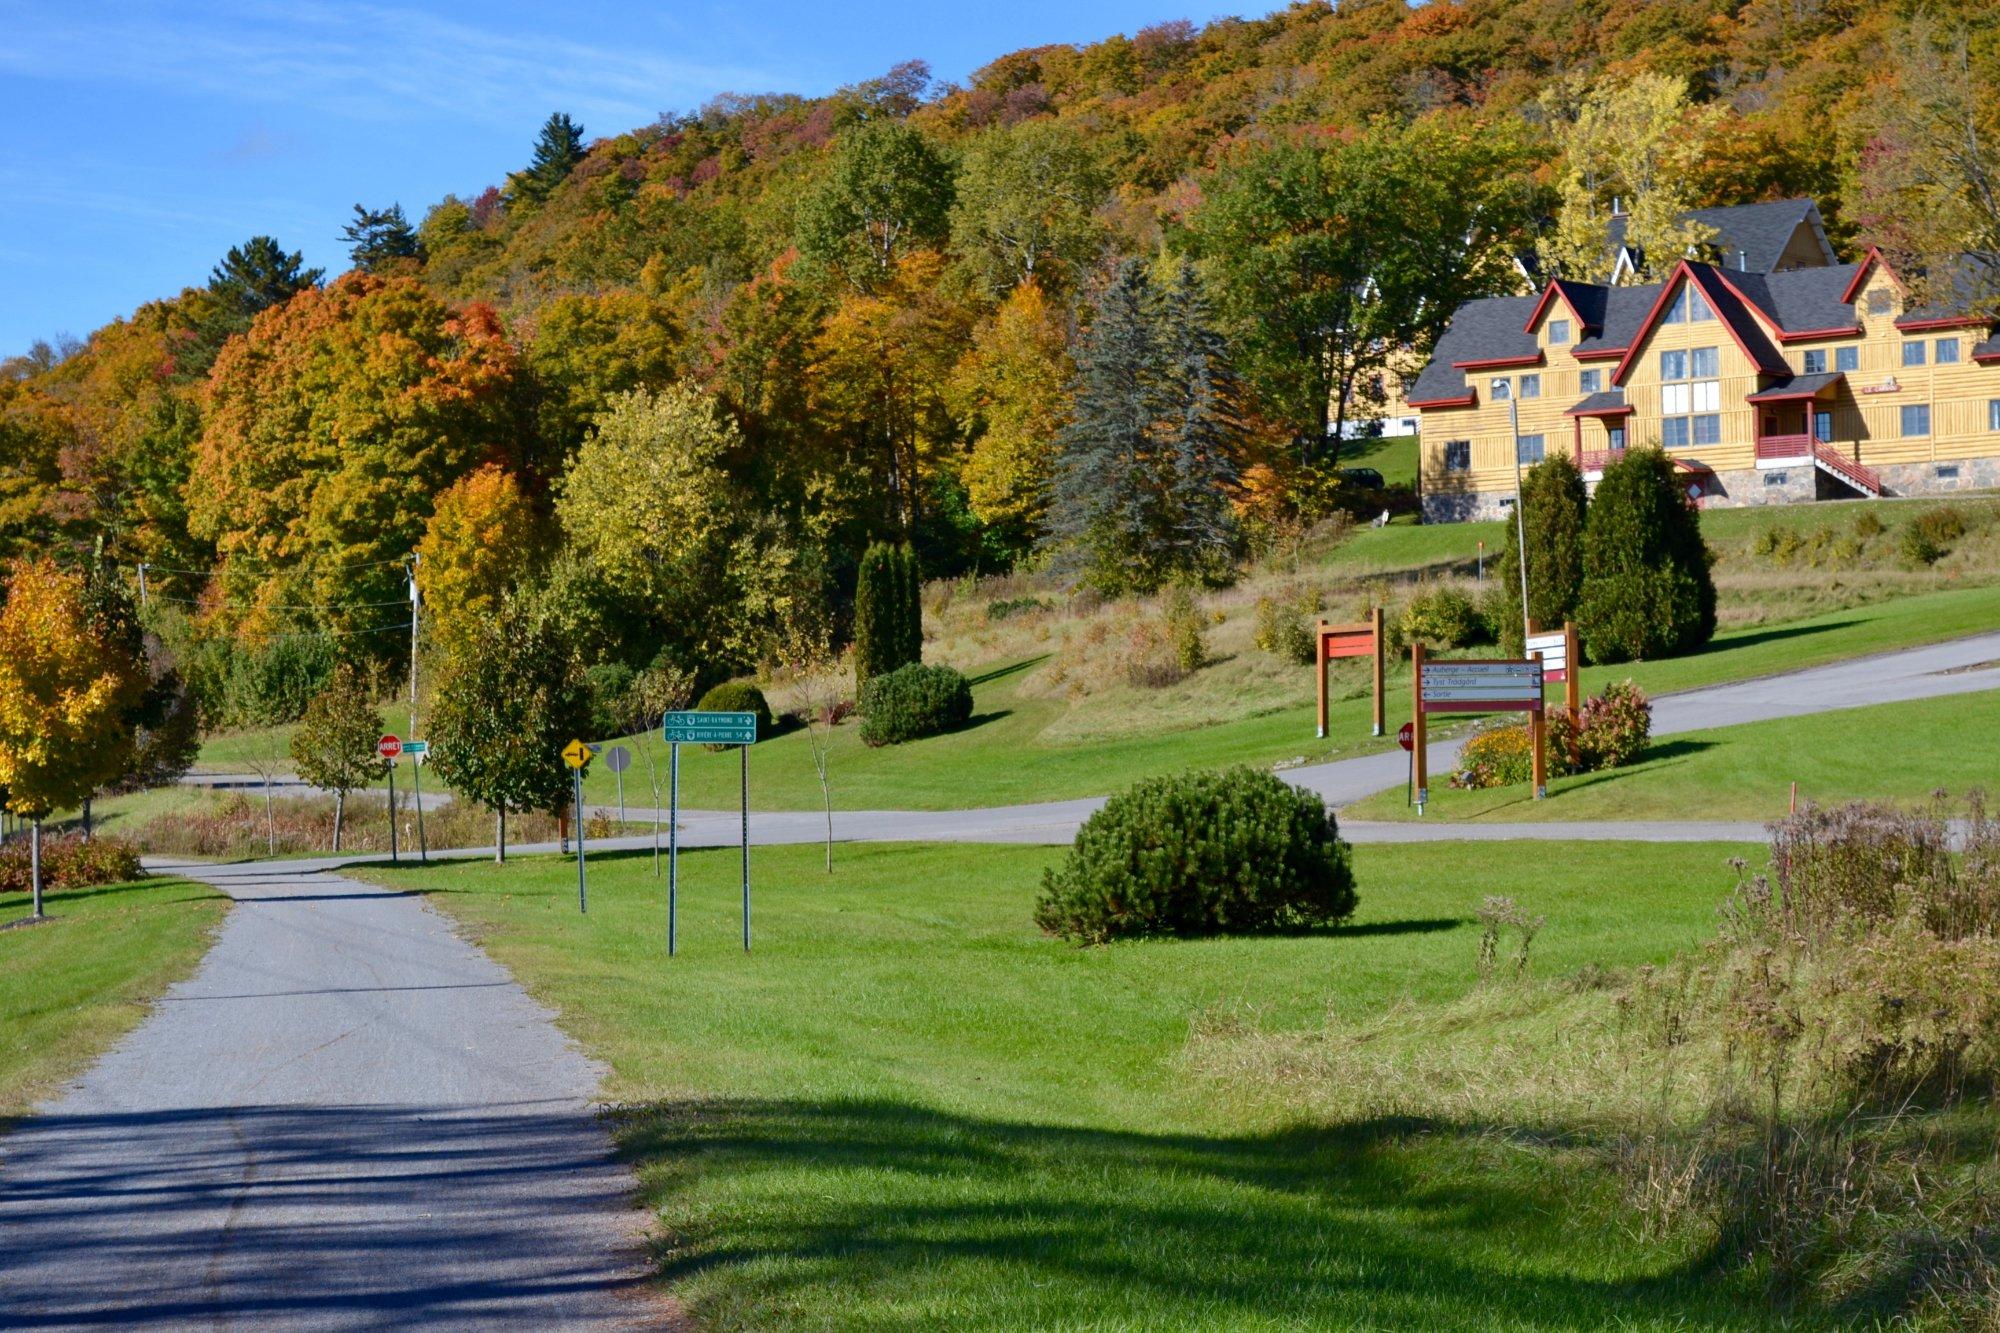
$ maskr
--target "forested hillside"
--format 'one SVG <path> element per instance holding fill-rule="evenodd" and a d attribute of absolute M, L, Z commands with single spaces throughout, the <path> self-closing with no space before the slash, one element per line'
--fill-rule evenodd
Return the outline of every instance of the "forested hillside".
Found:
<path fill-rule="evenodd" d="M 773 658 L 806 621 L 838 641 L 859 553 L 872 539 L 912 540 L 931 576 L 1044 560 L 1106 590 L 1228 578 L 1230 555 L 1340 499 L 1330 432 L 1374 393 L 1397 347 L 1425 347 L 1460 301 L 1518 284 L 1513 255 L 1534 250 L 1552 270 L 1585 265 L 1614 198 L 1632 209 L 1634 238 L 1659 240 L 1685 208 L 1807 194 L 1819 200 L 1837 247 L 1879 243 L 1911 262 L 1964 247 L 2000 249 L 1994 189 L 1998 4 L 1974 2 L 1929 19 L 1923 6 L 1836 0 L 1462 0 L 1358 0 L 1001 55 L 961 86 L 936 84 L 918 60 L 827 97 L 735 94 L 642 127 L 587 126 L 554 113 L 521 170 L 473 198 L 359 206 L 349 231 L 355 271 L 329 278 L 260 236 L 168 296 L 68 347 L 39 347 L 0 366 L 0 557 L 53 551 L 147 571 L 150 612 L 210 713 L 337 656 L 400 672 L 409 650 L 405 564 L 415 551 L 439 635 L 468 634 L 508 596 L 561 615 L 591 662 L 672 663 L 708 679 Z"/>

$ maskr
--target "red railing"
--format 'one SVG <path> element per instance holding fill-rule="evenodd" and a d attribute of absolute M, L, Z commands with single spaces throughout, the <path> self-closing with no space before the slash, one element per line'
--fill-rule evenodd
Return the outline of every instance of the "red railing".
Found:
<path fill-rule="evenodd" d="M 1857 488 L 1875 496 L 1881 494 L 1881 484 L 1879 476 L 1875 471 L 1846 456 L 1830 445 L 1815 441 L 1812 446 L 1814 460 Z"/>
<path fill-rule="evenodd" d="M 1580 470 L 1586 473 L 1601 473 L 1607 466 L 1623 457 L 1625 451 L 1621 449 L 1605 449 L 1603 450 L 1586 450 L 1581 453 L 1579 460 Z"/>
<path fill-rule="evenodd" d="M 1811 434 L 1797 434 L 1762 436 L 1756 440 L 1756 458 L 1760 461 L 1803 459 L 1813 457 L 1815 443 Z"/>

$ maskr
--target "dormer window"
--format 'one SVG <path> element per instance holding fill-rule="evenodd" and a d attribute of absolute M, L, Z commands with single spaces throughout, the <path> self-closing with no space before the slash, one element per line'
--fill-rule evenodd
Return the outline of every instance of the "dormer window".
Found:
<path fill-rule="evenodd" d="M 1873 317 L 1884 317 L 1893 313 L 1893 296 L 1887 288 L 1877 288 L 1868 292 L 1866 304 L 1867 314 Z"/>
<path fill-rule="evenodd" d="M 1709 321 L 1715 318 L 1714 312 L 1701 292 L 1691 283 L 1684 283 L 1681 289 L 1674 297 L 1664 316 L 1663 322 L 1669 324 Z"/>
<path fill-rule="evenodd" d="M 1566 345 L 1571 342 L 1572 332 L 1572 326 L 1570 321 L 1566 319 L 1552 319 L 1548 325 L 1548 341 L 1550 345 Z"/>

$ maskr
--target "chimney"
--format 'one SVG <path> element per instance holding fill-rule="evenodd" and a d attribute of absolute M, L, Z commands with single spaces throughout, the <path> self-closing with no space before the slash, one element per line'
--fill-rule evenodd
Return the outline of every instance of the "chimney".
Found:
<path fill-rule="evenodd" d="M 1747 255 L 1747 250 L 1739 248 L 1738 256 L 1739 258 L 1739 270 L 1748 272 Z"/>

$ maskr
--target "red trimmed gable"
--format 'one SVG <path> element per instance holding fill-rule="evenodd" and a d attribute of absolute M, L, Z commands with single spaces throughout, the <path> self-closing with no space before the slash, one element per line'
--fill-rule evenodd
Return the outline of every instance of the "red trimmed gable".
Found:
<path fill-rule="evenodd" d="M 1717 276 L 1717 270 L 1682 259 L 1662 285 L 1660 293 L 1640 323 L 1611 376 L 1611 384 L 1622 386 L 1640 353 L 1685 282 L 1693 282 L 1741 352 L 1765 374 L 1788 374 L 1790 368 L 1769 347 L 1756 345 L 1763 341 L 1738 294 Z M 1739 324 L 1739 317 L 1751 319 L 1750 336 Z"/>
<path fill-rule="evenodd" d="M 1871 246 L 1857 268 L 1842 296 L 1842 302 L 1851 306 L 1855 303 L 1873 269 L 1879 265 L 1901 292 L 1907 289 L 1881 252 L 1879 247 Z"/>
<path fill-rule="evenodd" d="M 1584 318 L 1566 288 L 1567 280 L 1558 278 L 1550 281 L 1543 291 L 1524 326 L 1524 331 L 1532 335 L 1537 331 L 1551 301 L 1559 298 L 1568 310 L 1579 331 L 1596 329 L 1601 326 Z"/>

